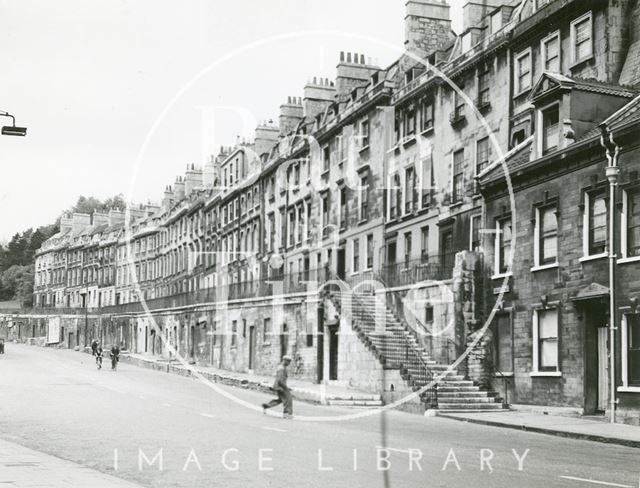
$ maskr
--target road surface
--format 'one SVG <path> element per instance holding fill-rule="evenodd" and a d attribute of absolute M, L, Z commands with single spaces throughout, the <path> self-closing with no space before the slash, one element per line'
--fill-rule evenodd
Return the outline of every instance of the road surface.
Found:
<path fill-rule="evenodd" d="M 316 422 L 278 419 L 247 408 L 223 396 L 197 380 L 121 364 L 118 371 L 96 370 L 91 356 L 77 352 L 8 344 L 5 356 L 0 356 L 0 438 L 149 487 L 338 487 L 398 488 L 427 487 L 501 487 L 536 488 L 602 486 L 640 488 L 640 450 L 636 449 L 464 423 L 457 421 L 391 412 L 384 416 L 387 438 L 382 439 L 383 416 L 377 415 L 348 421 Z M 351 413 L 355 410 L 295 403 L 293 412 L 306 416 Z M 222 387 L 242 400 L 257 405 L 269 398 L 266 394 L 229 387 Z"/>

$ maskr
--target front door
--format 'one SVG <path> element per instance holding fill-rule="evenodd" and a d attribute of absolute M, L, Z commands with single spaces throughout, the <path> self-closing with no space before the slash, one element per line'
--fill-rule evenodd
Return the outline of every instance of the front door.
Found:
<path fill-rule="evenodd" d="M 329 329 L 330 338 L 329 336 L 329 380 L 338 380 L 338 358 L 339 334 L 338 336 L 339 327 L 335 326 L 331 326 Z"/>
<path fill-rule="evenodd" d="M 282 325 L 282 332 L 280 336 L 280 360 L 283 356 L 287 355 L 288 347 L 288 327 L 286 323 Z"/>
<path fill-rule="evenodd" d="M 596 298 L 580 305 L 580 310 L 583 317 L 585 341 L 584 354 L 585 373 L 584 378 L 584 413 L 590 415 L 602 413 L 607 409 L 608 395 L 608 366 L 607 318 L 606 313 L 608 302 Z"/>
<path fill-rule="evenodd" d="M 609 386 L 608 355 L 608 327 L 598 327 L 598 399 L 597 410 L 602 412 L 606 411 L 608 402 Z"/>

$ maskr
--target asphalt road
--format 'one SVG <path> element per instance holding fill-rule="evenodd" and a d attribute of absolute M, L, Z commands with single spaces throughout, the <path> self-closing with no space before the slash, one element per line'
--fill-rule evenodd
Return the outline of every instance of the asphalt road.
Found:
<path fill-rule="evenodd" d="M 263 415 L 223 396 L 196 380 L 121 364 L 118 371 L 96 370 L 91 356 L 82 353 L 8 344 L 6 354 L 0 357 L 0 437 L 146 486 L 163 487 L 358 487 L 379 488 L 446 487 L 564 487 L 609 486 L 640 488 L 640 450 L 635 449 L 464 423 L 440 418 L 428 418 L 396 412 L 346 421 L 320 422 L 289 420 Z M 293 412 L 306 416 L 351 413 L 355 410 L 296 403 Z M 268 395 L 224 386 L 224 390 L 256 406 L 266 400 Z M 388 453 L 391 466 L 387 472 L 384 460 Z M 382 438 L 383 420 L 387 433 L 386 443 Z M 162 471 L 159 457 L 148 465 L 161 450 Z"/>

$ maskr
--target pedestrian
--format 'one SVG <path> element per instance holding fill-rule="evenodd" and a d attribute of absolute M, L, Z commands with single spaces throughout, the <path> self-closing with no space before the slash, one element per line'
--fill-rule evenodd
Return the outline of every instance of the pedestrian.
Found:
<path fill-rule="evenodd" d="M 266 415 L 266 410 L 282 403 L 283 405 L 283 418 L 288 419 L 293 418 L 292 405 L 292 398 L 290 390 L 287 384 L 287 376 L 288 378 L 287 368 L 293 359 L 286 354 L 277 368 L 275 381 L 272 389 L 273 389 L 279 398 L 274 399 L 267 403 L 262 404 L 263 411 Z"/>
<path fill-rule="evenodd" d="M 0 339 L 0 354 L 4 354 L 4 350 L 5 346 L 4 343 L 4 339 Z"/>
<path fill-rule="evenodd" d="M 95 338 L 91 345 L 92 353 L 93 356 L 96 356 L 96 354 L 98 346 L 99 342 L 98 344 L 97 338 L 96 340 Z"/>

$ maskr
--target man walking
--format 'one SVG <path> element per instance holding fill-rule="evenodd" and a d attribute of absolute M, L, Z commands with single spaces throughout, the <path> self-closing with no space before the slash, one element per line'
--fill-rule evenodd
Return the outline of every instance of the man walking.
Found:
<path fill-rule="evenodd" d="M 286 354 L 277 368 L 275 381 L 272 389 L 276 392 L 278 398 L 270 401 L 269 403 L 262 404 L 263 411 L 266 415 L 266 410 L 282 403 L 283 405 L 283 418 L 288 419 L 293 418 L 292 407 L 292 399 L 290 390 L 287 385 L 287 376 L 288 378 L 287 368 L 293 359 Z"/>
<path fill-rule="evenodd" d="M 96 356 L 96 354 L 99 343 L 97 340 L 98 339 L 94 339 L 91 345 L 92 352 L 93 356 Z"/>

